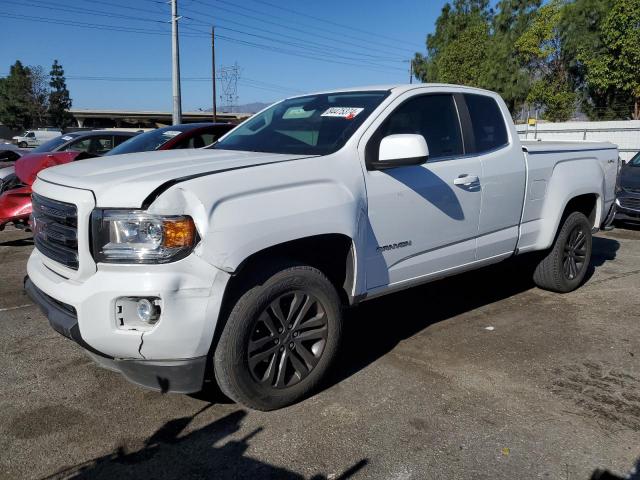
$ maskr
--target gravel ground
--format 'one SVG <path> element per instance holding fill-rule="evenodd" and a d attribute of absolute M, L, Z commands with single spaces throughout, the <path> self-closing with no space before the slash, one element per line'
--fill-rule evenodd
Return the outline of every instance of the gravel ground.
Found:
<path fill-rule="evenodd" d="M 0 478 L 135 478 L 450 479 L 588 479 L 596 467 L 623 474 L 640 457 L 640 338 L 638 300 L 640 284 L 640 229 L 619 229 L 596 236 L 590 278 L 580 290 L 563 296 L 533 288 L 524 263 L 512 261 L 362 304 L 348 313 L 343 353 L 335 373 L 322 391 L 297 405 L 271 413 L 248 411 L 212 392 L 197 396 L 163 395 L 131 385 L 119 375 L 95 366 L 74 343 L 56 334 L 22 291 L 26 259 L 33 246 L 27 234 L 10 229 L 0 234 Z"/>

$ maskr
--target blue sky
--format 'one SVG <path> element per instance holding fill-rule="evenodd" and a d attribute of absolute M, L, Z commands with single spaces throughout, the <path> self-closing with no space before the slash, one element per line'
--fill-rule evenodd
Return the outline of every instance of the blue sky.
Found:
<path fill-rule="evenodd" d="M 268 102 L 299 93 L 343 86 L 408 82 L 408 60 L 415 51 L 423 51 L 426 33 L 433 31 L 434 23 L 445 1 L 417 0 L 326 0 L 313 2 L 288 0 L 179 0 L 179 14 L 183 15 L 180 35 L 183 111 L 211 107 L 211 55 L 209 34 L 212 22 L 217 27 L 216 65 L 231 65 L 237 62 L 241 69 L 238 103 Z M 163 0 L 3 0 L 0 15 L 0 74 L 7 74 L 10 65 L 19 59 L 26 65 L 42 65 L 48 70 L 55 57 L 64 65 L 75 108 L 160 109 L 171 109 L 171 76 L 170 6 Z"/>

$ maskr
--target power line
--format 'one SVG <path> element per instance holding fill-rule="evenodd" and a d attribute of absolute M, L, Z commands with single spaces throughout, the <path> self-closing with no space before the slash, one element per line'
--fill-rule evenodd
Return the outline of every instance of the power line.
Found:
<path fill-rule="evenodd" d="M 90 9 L 69 8 L 48 2 L 29 0 L 24 0 L 20 1 L 14 0 L 3 0 L 6 2 L 16 4 L 22 6 L 28 5 L 40 8 L 65 12 L 95 14 L 105 17 L 131 20 L 150 23 L 165 24 L 165 21 L 142 18 L 132 16 L 113 13 Z"/>
<path fill-rule="evenodd" d="M 236 10 L 231 10 L 227 7 L 216 5 L 215 7 L 201 0 L 193 0 L 194 2 L 207 7 L 225 11 L 230 13 L 254 20 L 283 28 L 289 31 L 294 31 L 320 38 L 344 45 L 349 45 L 370 51 L 373 45 L 378 45 L 373 48 L 380 51 L 387 51 L 384 53 L 395 55 L 401 55 L 397 52 L 401 50 L 403 57 L 407 55 L 409 50 L 392 46 L 384 43 L 370 40 L 365 40 L 355 37 L 356 42 L 366 42 L 358 45 L 352 41 L 346 40 L 350 38 L 353 40 L 355 38 L 344 32 L 336 32 L 324 29 L 314 26 L 305 25 L 306 29 L 299 28 L 290 24 L 285 24 L 268 20 L 262 17 L 276 18 L 281 21 L 281 17 L 269 14 L 264 12 L 260 12 L 230 3 L 225 0 L 212 0 L 218 3 L 223 3 L 231 6 Z M 328 36 L 316 33 L 315 30 L 325 31 L 334 36 Z M 253 13 L 259 13 L 260 16 L 253 15 L 245 13 L 243 10 L 248 10 Z M 311 29 L 315 31 L 310 33 Z M 187 10 L 191 10 L 190 6 Z M 338 34 L 338 38 L 334 37 Z"/>
<path fill-rule="evenodd" d="M 101 75 L 87 76 L 65 75 L 66 80 L 81 81 L 87 81 L 110 82 L 120 83 L 155 82 L 170 82 L 172 77 L 146 76 L 117 76 Z M 305 93 L 304 91 L 294 88 L 244 77 L 240 77 L 237 83 L 257 89 L 289 94 L 294 93 L 300 94 Z M 188 82 L 211 82 L 211 77 L 182 76 L 180 80 Z M 6 77 L 8 73 L 1 73 L 0 77 Z M 221 80 L 221 76 L 217 75 L 215 80 Z"/>
<path fill-rule="evenodd" d="M 349 62 L 334 60 L 334 58 L 343 56 L 330 55 L 317 52 L 313 55 L 298 51 L 285 49 L 268 45 L 243 40 L 228 36 L 217 35 L 216 37 L 230 42 L 252 47 L 307 59 L 320 61 L 369 69 L 374 71 L 385 72 L 391 69 L 398 70 L 403 70 L 397 68 L 384 66 L 373 62 L 345 57 L 341 58 L 344 60 L 352 60 Z M 70 20 L 53 19 L 35 16 L 19 15 L 0 13 L 0 16 L 17 20 L 30 21 L 35 21 L 43 23 L 55 24 L 102 30 L 157 35 L 165 35 L 169 33 L 157 30 L 152 30 L 135 27 L 130 28 Z M 200 37 L 209 37 L 209 34 L 196 29 L 190 28 L 198 33 L 183 33 L 183 36 Z"/>
<path fill-rule="evenodd" d="M 297 46 L 302 42 L 309 45 L 316 45 L 313 48 L 321 53 L 328 49 L 335 51 L 337 47 L 304 39 L 290 35 L 280 33 L 217 16 L 224 21 L 256 30 L 295 40 L 296 44 L 287 43 L 280 40 L 223 26 L 219 26 L 220 29 L 267 40 Z M 98 10 L 60 7 L 58 4 L 54 4 L 40 0 L 27 0 L 26 3 L 35 6 L 39 5 L 49 9 L 66 11 L 76 13 L 88 13 L 108 17 L 130 19 L 134 21 L 157 23 L 163 24 L 167 22 L 160 20 L 155 20 L 127 15 L 115 14 Z M 368 57 L 375 60 L 382 61 L 398 62 L 403 61 L 398 58 L 383 57 L 375 55 L 348 50 L 341 48 L 340 50 L 362 57 Z M 97 3 L 149 13 L 147 10 L 103 1 Z M 184 8 L 181 10 L 190 12 L 199 15 L 208 16 L 207 13 L 197 11 L 191 8 Z M 183 17 L 199 24 L 208 26 L 211 24 L 191 17 Z M 344 59 L 358 61 L 363 61 L 367 59 L 340 56 Z M 12 3 L 21 4 L 25 2 L 19 2 L 15 0 L 6 0 Z M 363 47 L 356 46 L 358 49 Z M 47 4 L 52 6 L 45 6 Z"/>
<path fill-rule="evenodd" d="M 357 31 L 367 35 L 373 36 L 377 38 L 385 38 L 388 40 L 407 45 L 409 45 L 409 42 L 380 34 L 379 32 L 372 32 L 357 28 L 352 25 L 341 24 L 330 20 L 307 14 L 263 0 L 253 0 L 254 2 L 262 4 L 300 16 L 305 17 L 328 24 L 348 29 L 351 31 Z"/>
<path fill-rule="evenodd" d="M 217 20 L 234 24 L 249 28 L 258 31 L 273 34 L 279 37 L 288 38 L 296 41 L 298 46 L 302 42 L 314 49 L 323 52 L 327 49 L 334 51 L 337 49 L 341 51 L 362 57 L 368 57 L 374 60 L 395 62 L 402 61 L 397 57 L 383 57 L 366 53 L 363 53 L 338 47 L 324 43 L 317 42 L 286 34 L 267 29 L 262 28 L 228 19 L 224 17 L 217 16 L 212 18 L 213 22 L 218 28 L 253 36 L 260 36 L 254 33 L 249 33 L 222 26 Z M 196 23 L 209 26 L 210 23 L 188 16 L 185 18 Z M 186 8 L 182 10 L 192 14 L 207 15 L 202 12 Z M 279 40 L 273 40 L 272 38 L 262 37 L 275 41 L 286 43 Z"/>
<path fill-rule="evenodd" d="M 227 36 L 220 35 L 216 35 L 216 38 L 239 44 L 253 47 L 272 52 L 280 53 L 297 57 L 309 59 L 314 61 L 318 61 L 368 69 L 374 71 L 388 73 L 389 69 L 404 71 L 404 69 L 386 68 L 375 67 L 371 65 L 351 63 L 335 60 L 328 58 L 313 56 L 277 47 L 247 41 Z"/>
<path fill-rule="evenodd" d="M 355 58 L 333 53 L 334 54 L 327 54 L 324 50 L 313 47 L 311 49 L 315 52 L 314 54 L 329 58 L 329 59 L 338 58 L 344 60 L 349 60 L 363 64 L 366 64 L 383 68 L 393 68 L 372 61 L 368 59 Z M 235 33 L 273 42 L 289 46 L 298 47 L 299 44 L 273 39 L 273 38 L 257 34 L 254 34 L 235 29 L 218 26 L 217 28 Z M 191 27 L 191 30 L 204 33 L 203 31 Z"/>

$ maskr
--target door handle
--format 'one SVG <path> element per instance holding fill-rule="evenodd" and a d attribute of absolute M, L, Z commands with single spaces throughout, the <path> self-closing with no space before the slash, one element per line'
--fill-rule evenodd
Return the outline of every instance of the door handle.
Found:
<path fill-rule="evenodd" d="M 453 181 L 454 185 L 469 186 L 480 181 L 479 180 L 478 176 L 474 175 L 462 174 L 464 175 L 461 175 Z"/>

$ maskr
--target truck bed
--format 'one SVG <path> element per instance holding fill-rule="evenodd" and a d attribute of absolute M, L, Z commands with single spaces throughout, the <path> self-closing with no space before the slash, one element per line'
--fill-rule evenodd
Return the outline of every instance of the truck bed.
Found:
<path fill-rule="evenodd" d="M 551 141 L 529 140 L 521 141 L 524 151 L 530 154 L 535 154 L 569 152 L 578 152 L 600 150 L 615 150 L 618 148 L 614 144 L 607 142 L 572 141 Z"/>
<path fill-rule="evenodd" d="M 618 151 L 616 146 L 608 142 L 542 141 L 523 141 L 522 145 L 527 169 L 527 184 L 521 224 L 519 248 L 521 252 L 546 249 L 560 222 L 559 215 L 565 207 L 563 200 L 567 190 L 572 188 L 573 184 L 587 185 L 604 181 L 602 192 L 604 198 L 598 198 L 598 210 L 594 219 L 597 222 L 603 221 L 615 199 L 615 185 L 618 167 Z M 571 196 L 581 195 L 579 188 Z"/>

